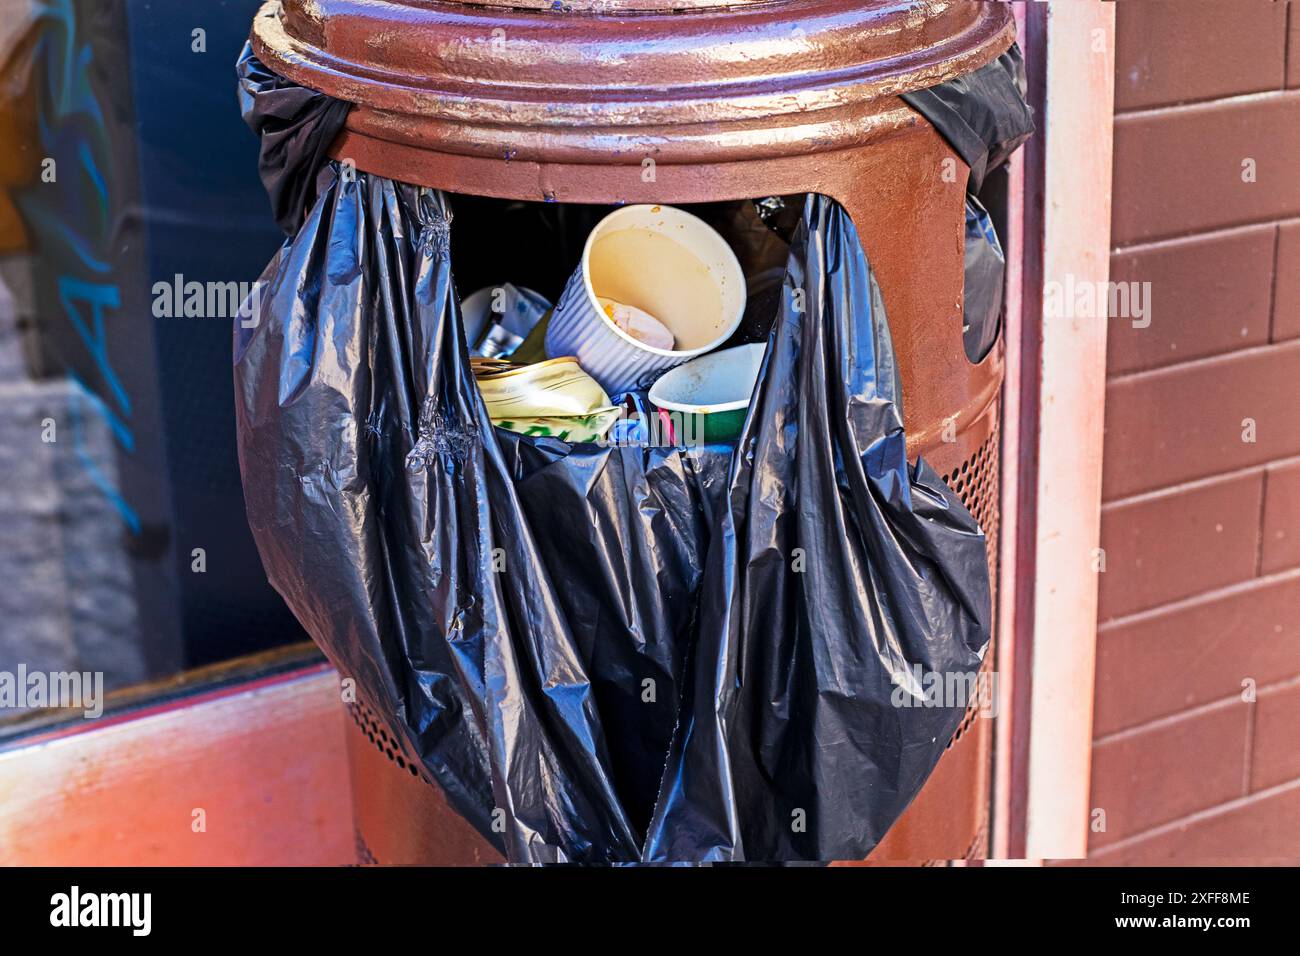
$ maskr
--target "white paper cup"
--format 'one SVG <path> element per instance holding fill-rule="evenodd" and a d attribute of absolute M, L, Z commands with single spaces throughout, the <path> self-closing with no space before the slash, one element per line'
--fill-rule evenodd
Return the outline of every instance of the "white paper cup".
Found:
<path fill-rule="evenodd" d="M 740 325 L 746 302 L 745 280 L 737 258 L 722 236 L 693 214 L 665 205 L 633 205 L 616 210 L 601 220 L 588 236 L 579 265 L 570 278 L 550 319 L 545 342 L 548 357 L 575 356 L 584 369 L 613 396 L 635 388 L 648 388 L 658 374 L 723 344 Z M 644 310 L 664 324 L 674 334 L 675 346 L 671 351 L 646 345 L 615 326 L 599 305 L 599 296 Z"/>

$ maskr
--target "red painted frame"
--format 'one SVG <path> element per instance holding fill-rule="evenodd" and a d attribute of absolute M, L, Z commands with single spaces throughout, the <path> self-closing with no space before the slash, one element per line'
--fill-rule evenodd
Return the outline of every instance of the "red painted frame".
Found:
<path fill-rule="evenodd" d="M 330 865 L 354 862 L 352 815 L 338 683 L 334 670 L 302 646 L 288 651 L 255 656 L 173 682 L 135 689 L 112 700 L 102 719 L 72 719 L 0 742 L 0 865 Z"/>

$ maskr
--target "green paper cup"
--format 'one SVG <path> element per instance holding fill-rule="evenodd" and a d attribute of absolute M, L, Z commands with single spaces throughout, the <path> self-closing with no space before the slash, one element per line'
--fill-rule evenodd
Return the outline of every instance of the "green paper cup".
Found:
<path fill-rule="evenodd" d="M 740 436 L 766 349 L 766 343 L 756 343 L 715 352 L 692 360 L 667 372 L 656 381 L 649 392 L 649 401 L 661 412 L 668 416 L 677 444 L 732 441 Z"/>

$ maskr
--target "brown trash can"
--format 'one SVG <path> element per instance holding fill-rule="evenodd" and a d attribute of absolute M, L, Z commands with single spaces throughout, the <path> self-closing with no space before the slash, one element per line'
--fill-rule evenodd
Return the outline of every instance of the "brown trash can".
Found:
<path fill-rule="evenodd" d="M 856 224 L 882 290 L 901 373 L 909 455 L 923 455 L 956 490 L 988 535 L 991 570 L 997 571 L 1001 344 L 978 364 L 970 364 L 961 343 L 966 166 L 934 129 L 897 96 L 975 70 L 1008 49 L 1016 32 L 1007 4 L 950 0 L 481 0 L 474 2 L 285 0 L 264 5 L 253 24 L 253 50 L 267 67 L 303 85 L 356 104 L 331 154 L 371 173 L 460 194 L 573 203 L 693 203 L 817 191 L 839 200 Z M 406 761 L 365 703 L 356 703 L 348 722 L 359 857 L 366 863 L 475 863 L 501 858 L 446 805 L 439 790 Z M 869 862 L 975 859 L 986 854 L 992 724 L 970 712 L 922 793 L 872 854 Z"/>

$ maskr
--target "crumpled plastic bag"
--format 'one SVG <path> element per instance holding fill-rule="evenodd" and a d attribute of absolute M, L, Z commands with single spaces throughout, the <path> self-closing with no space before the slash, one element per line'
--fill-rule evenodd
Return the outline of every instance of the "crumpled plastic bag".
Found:
<path fill-rule="evenodd" d="M 271 581 L 338 669 L 383 713 L 463 815 L 515 863 L 702 862 L 853 859 L 865 856 L 918 792 L 962 720 L 964 706 L 927 696 L 927 678 L 977 672 L 990 636 L 990 587 L 984 535 L 955 495 L 924 462 L 908 463 L 899 403 L 901 392 L 881 296 L 853 223 L 833 199 L 809 194 L 794 236 L 759 383 L 738 443 L 689 448 L 576 444 L 494 430 L 470 372 L 450 254 L 451 214 L 444 194 L 361 172 L 350 178 L 292 139 L 262 157 L 273 197 L 311 181 L 318 192 L 295 235 L 267 267 L 258 323 L 235 329 L 234 363 L 240 460 L 251 526 Z M 267 137 L 304 119 L 260 110 L 261 88 L 275 96 L 284 90 L 248 54 L 241 62 L 250 122 Z"/>
<path fill-rule="evenodd" d="M 926 89 L 900 94 L 900 98 L 926 118 L 971 168 L 967 189 L 972 195 L 979 192 L 987 174 L 1005 162 L 1035 131 L 1033 111 L 1026 101 L 1027 83 L 1022 53 L 1014 43 L 1007 51 L 981 68 Z"/>
<path fill-rule="evenodd" d="M 328 149 L 346 120 L 349 104 L 301 86 L 270 71 L 258 60 L 247 43 L 236 65 L 239 77 L 238 92 L 241 115 L 260 139 L 259 173 L 271 201 L 276 222 L 288 236 L 297 232 L 304 215 L 313 203 L 316 191 L 315 176 L 326 166 Z"/>
<path fill-rule="evenodd" d="M 1005 285 L 1006 264 L 1002 246 L 988 212 L 975 196 L 967 196 L 965 216 L 963 327 L 964 351 L 972 362 L 980 362 L 995 346 L 1000 331 Z"/>
<path fill-rule="evenodd" d="M 975 71 L 927 89 L 901 94 L 901 98 L 925 117 L 971 168 L 967 184 L 963 318 L 965 352 L 972 362 L 980 362 L 993 348 L 1000 331 L 1005 279 L 1005 256 L 990 216 L 977 197 L 989 173 L 1001 166 L 1035 131 L 1033 112 L 1025 100 L 1027 85 L 1022 53 L 1014 43 L 1003 55 Z"/>

